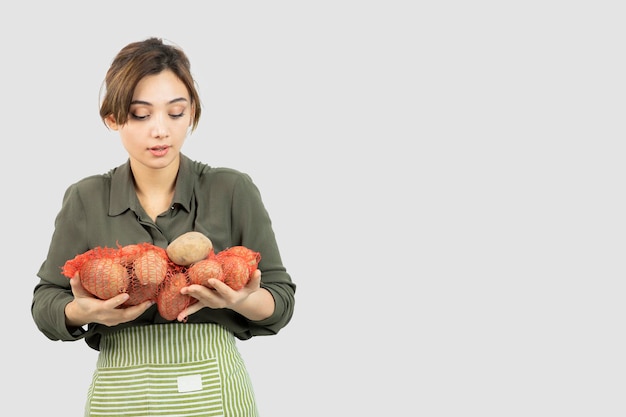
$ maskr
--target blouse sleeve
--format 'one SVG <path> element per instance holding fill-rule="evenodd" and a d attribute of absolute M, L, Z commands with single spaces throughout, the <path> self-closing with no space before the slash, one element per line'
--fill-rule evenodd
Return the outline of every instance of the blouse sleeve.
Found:
<path fill-rule="evenodd" d="M 234 236 L 240 236 L 242 245 L 261 253 L 259 268 L 262 273 L 262 281 L 261 286 L 271 293 L 275 301 L 275 310 L 271 316 L 261 321 L 249 321 L 249 332 L 244 336 L 275 334 L 289 323 L 293 315 L 295 300 L 295 291 L 296 287 L 283 264 L 270 217 L 264 205 L 259 190 L 248 175 L 243 174 L 235 185 L 233 192 L 233 219 L 232 231 Z"/>
<path fill-rule="evenodd" d="M 50 339 L 68 341 L 82 339 L 83 332 L 78 329 L 68 329 L 65 323 L 65 307 L 73 298 L 68 278 L 61 274 L 63 266 L 67 260 L 87 250 L 87 243 L 82 237 L 86 236 L 85 229 L 86 225 L 83 207 L 77 186 L 69 186 L 64 195 L 61 208 L 55 220 L 55 226 L 48 253 L 37 274 L 40 279 L 34 290 L 31 308 L 31 313 L 35 323 L 41 332 Z"/>

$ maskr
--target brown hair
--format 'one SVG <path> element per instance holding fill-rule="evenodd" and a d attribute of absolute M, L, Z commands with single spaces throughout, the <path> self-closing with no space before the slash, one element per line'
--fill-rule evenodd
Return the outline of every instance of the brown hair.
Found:
<path fill-rule="evenodd" d="M 100 110 L 100 117 L 104 122 L 106 117 L 112 115 L 119 126 L 127 123 L 130 106 L 135 89 L 140 80 L 145 76 L 158 74 L 165 70 L 170 70 L 186 85 L 194 111 L 192 118 L 192 132 L 197 127 L 201 112 L 201 104 L 194 80 L 190 70 L 190 61 L 182 49 L 171 45 L 167 45 L 159 38 L 152 37 L 142 41 L 131 43 L 121 49 L 114 59 L 106 75 L 103 87 L 105 88 L 104 97 L 101 101 Z"/>

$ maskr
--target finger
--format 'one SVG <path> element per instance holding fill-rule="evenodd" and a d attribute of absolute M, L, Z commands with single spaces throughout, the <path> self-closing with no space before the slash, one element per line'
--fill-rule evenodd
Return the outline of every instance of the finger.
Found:
<path fill-rule="evenodd" d="M 201 303 L 194 303 L 178 314 L 177 319 L 180 323 L 181 322 L 185 321 L 188 316 L 198 311 L 203 308 L 203 304 L 202 306 Z"/>
<path fill-rule="evenodd" d="M 247 285 L 249 287 L 258 287 L 260 286 L 261 278 L 261 271 L 257 269 L 252 275 Z"/>
<path fill-rule="evenodd" d="M 140 304 L 133 306 L 125 307 L 123 310 L 130 316 L 138 317 L 140 315 L 153 305 L 155 305 L 153 301 L 148 300 Z"/>
<path fill-rule="evenodd" d="M 78 273 L 76 273 L 73 278 L 70 279 L 70 284 L 72 292 L 73 293 L 75 297 L 84 296 L 90 296 L 91 294 L 86 290 L 84 288 L 81 281 Z"/>
<path fill-rule="evenodd" d="M 231 287 L 226 284 L 218 279 L 213 278 L 208 280 L 208 284 L 210 288 L 211 288 L 218 293 L 223 296 L 227 295 L 232 292 L 234 291 Z"/>
<path fill-rule="evenodd" d="M 204 293 L 205 295 L 208 288 L 202 285 L 196 284 L 192 284 L 190 285 L 182 288 L 181 290 L 181 294 L 185 295 L 189 295 L 195 298 L 200 298 Z"/>
<path fill-rule="evenodd" d="M 128 300 L 130 296 L 129 295 L 128 293 L 121 293 L 105 301 L 112 308 L 116 308 L 118 307 Z"/>

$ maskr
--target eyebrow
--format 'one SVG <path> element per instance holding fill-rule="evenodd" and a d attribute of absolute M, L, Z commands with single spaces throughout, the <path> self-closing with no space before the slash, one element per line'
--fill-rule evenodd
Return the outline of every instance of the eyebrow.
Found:
<path fill-rule="evenodd" d="M 133 105 L 137 104 L 142 105 L 152 106 L 152 103 L 146 101 L 140 100 L 134 100 L 129 104 Z M 189 101 L 184 97 L 180 97 L 169 101 L 167 104 L 172 104 L 180 102 L 185 102 Z"/>

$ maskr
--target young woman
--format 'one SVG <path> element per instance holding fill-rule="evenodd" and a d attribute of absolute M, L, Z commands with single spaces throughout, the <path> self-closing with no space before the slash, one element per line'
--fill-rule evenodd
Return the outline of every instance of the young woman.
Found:
<path fill-rule="evenodd" d="M 201 113 L 201 105 L 188 58 L 182 50 L 156 37 L 129 44 L 118 53 L 106 74 L 100 116 L 108 128 L 117 131 L 128 154 L 127 162 L 103 174 L 86 177 L 66 189 L 47 256 L 39 270 L 31 308 L 33 318 L 40 331 L 51 340 L 73 341 L 84 339 L 90 347 L 99 351 L 92 383 L 88 390 L 85 415 L 145 416 L 150 415 L 204 416 L 256 416 L 258 412 L 250 379 L 234 340 L 261 335 L 273 335 L 289 323 L 293 313 L 295 286 L 282 261 L 269 217 L 257 188 L 249 176 L 234 169 L 214 168 L 191 159 L 180 152 L 187 135 L 197 127 Z M 261 260 L 249 283 L 237 292 L 219 280 L 210 280 L 210 287 L 191 284 L 180 291 L 198 300 L 170 321 L 161 317 L 153 300 L 130 307 L 122 306 L 129 296 L 126 292 L 102 301 L 82 288 L 78 272 L 71 280 L 61 274 L 61 266 L 77 255 L 97 247 L 113 248 L 145 242 L 164 248 L 177 237 L 188 231 L 199 231 L 210 239 L 216 252 L 235 246 L 244 246 L 261 254 Z"/>

